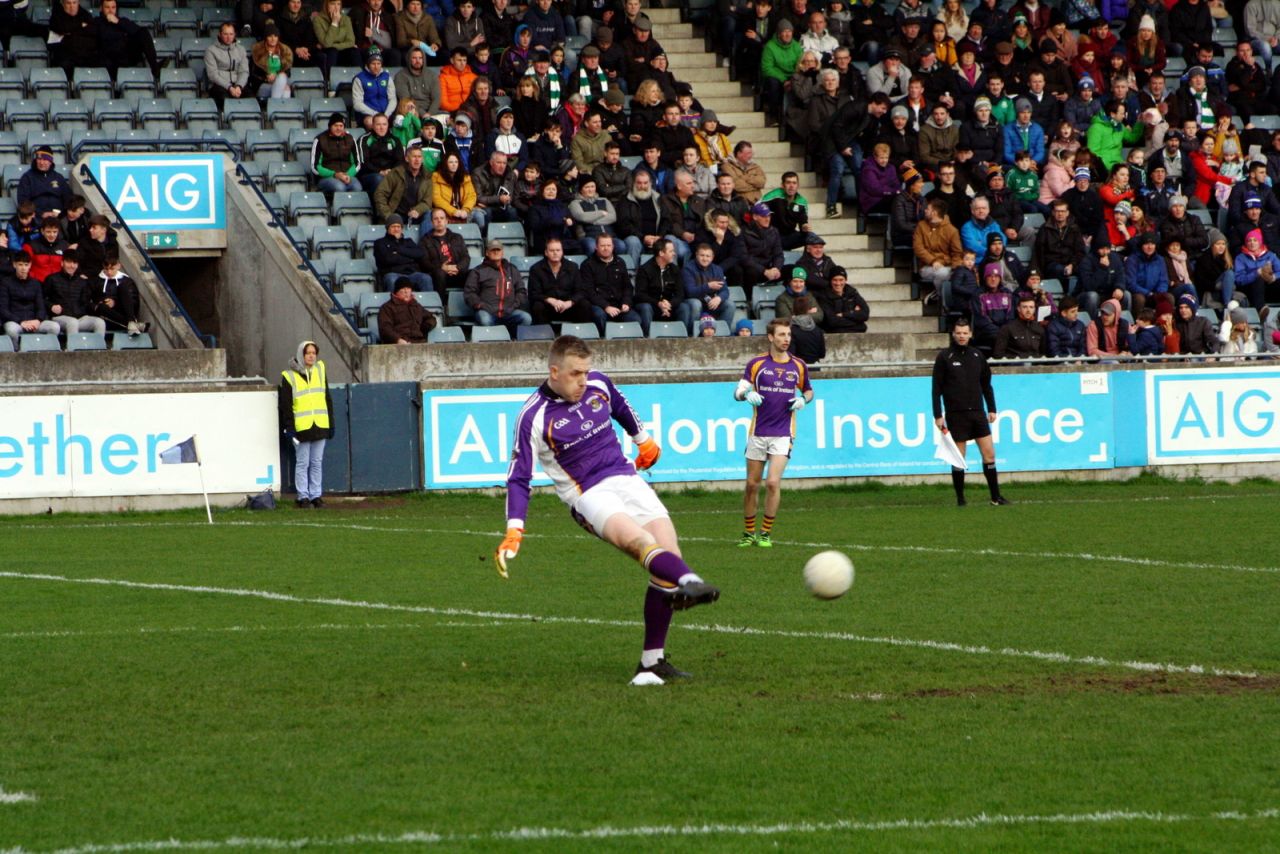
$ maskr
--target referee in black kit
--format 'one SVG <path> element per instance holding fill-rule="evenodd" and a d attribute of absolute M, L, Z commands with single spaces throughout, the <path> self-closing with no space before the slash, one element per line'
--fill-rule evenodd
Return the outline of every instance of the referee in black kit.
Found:
<path fill-rule="evenodd" d="M 969 319 L 961 318 L 953 324 L 951 332 L 952 346 L 940 352 L 935 361 L 932 377 L 932 405 L 936 426 L 945 432 L 949 430 L 963 458 L 969 439 L 977 441 L 983 462 L 983 472 L 989 487 L 991 504 L 998 506 L 1012 503 L 1000 494 L 990 424 L 996 420 L 996 407 L 990 368 L 984 355 L 978 348 L 969 345 L 972 335 Z M 964 493 L 965 469 L 952 467 L 952 479 L 958 505 L 966 506 Z M 943 418 L 944 402 L 946 414 Z"/>

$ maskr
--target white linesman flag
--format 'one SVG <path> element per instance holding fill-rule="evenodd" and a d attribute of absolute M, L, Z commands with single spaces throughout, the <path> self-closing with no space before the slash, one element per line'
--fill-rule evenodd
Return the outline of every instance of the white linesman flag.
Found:
<path fill-rule="evenodd" d="M 967 469 L 966 459 L 960 452 L 956 443 L 949 431 L 941 431 L 939 441 L 936 446 L 934 458 L 949 464 L 952 468 Z"/>
<path fill-rule="evenodd" d="M 160 452 L 159 457 L 162 464 L 180 464 L 195 463 L 199 464 L 199 460 L 194 435 L 186 440 Z"/>

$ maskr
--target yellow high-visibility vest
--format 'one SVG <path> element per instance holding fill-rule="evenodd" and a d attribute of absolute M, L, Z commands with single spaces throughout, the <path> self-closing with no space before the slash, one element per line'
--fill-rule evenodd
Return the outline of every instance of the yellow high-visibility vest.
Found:
<path fill-rule="evenodd" d="M 292 370 L 287 370 L 281 373 L 292 389 L 292 406 L 295 432 L 302 432 L 314 426 L 326 429 L 330 427 L 330 418 L 325 399 L 326 375 L 323 361 L 318 360 L 313 368 L 305 375 Z"/>

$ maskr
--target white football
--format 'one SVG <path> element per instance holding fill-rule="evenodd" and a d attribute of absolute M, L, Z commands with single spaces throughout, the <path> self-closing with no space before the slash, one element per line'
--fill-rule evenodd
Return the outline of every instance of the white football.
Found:
<path fill-rule="evenodd" d="M 820 599 L 835 599 L 846 593 L 850 588 L 854 579 L 854 566 L 849 557 L 839 551 L 830 550 L 819 553 L 810 558 L 804 567 L 803 574 L 806 587 L 811 594 Z"/>

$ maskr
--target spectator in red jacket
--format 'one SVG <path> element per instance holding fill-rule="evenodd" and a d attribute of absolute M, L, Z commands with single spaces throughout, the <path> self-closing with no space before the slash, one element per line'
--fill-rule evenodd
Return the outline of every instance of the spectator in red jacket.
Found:
<path fill-rule="evenodd" d="M 39 236 L 27 242 L 24 248 L 32 260 L 31 276 L 41 283 L 49 276 L 60 271 L 62 267 L 62 256 L 71 247 L 61 235 L 61 225 L 57 216 L 47 216 L 42 221 Z"/>

